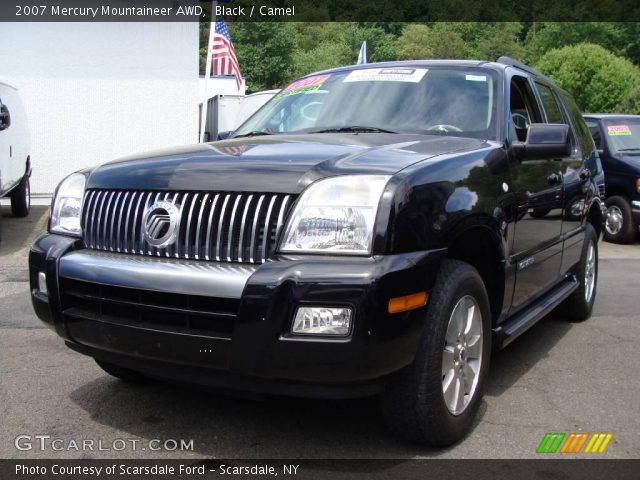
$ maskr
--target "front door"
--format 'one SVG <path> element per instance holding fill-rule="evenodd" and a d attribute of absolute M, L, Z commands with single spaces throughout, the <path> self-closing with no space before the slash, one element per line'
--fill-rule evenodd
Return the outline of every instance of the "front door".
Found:
<path fill-rule="evenodd" d="M 555 282 L 559 278 L 562 252 L 563 183 L 560 162 L 553 160 L 541 159 L 512 163 L 512 183 L 510 187 L 515 203 L 517 215 L 510 259 L 516 270 L 516 278 L 512 303 L 512 312 L 523 307 Z M 538 104 L 528 79 L 524 77 L 514 76 L 511 82 L 510 101 L 512 122 L 510 134 L 513 140 L 525 141 L 529 125 L 533 123 L 544 123 L 543 111 Z"/>

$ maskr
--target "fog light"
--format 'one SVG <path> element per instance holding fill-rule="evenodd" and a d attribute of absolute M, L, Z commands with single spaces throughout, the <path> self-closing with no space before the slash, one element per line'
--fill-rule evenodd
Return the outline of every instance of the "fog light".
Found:
<path fill-rule="evenodd" d="M 46 281 L 46 274 L 43 272 L 39 272 L 38 275 L 38 285 L 37 285 L 39 293 L 40 293 L 45 296 L 48 296 L 48 293 Z"/>
<path fill-rule="evenodd" d="M 306 307 L 299 307 L 296 312 L 292 329 L 293 334 L 303 335 L 348 336 L 351 330 L 352 316 L 352 308 Z"/>

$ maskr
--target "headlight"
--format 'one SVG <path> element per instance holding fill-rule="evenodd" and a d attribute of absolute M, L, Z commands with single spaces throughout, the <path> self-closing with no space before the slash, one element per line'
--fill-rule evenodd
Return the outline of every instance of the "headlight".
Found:
<path fill-rule="evenodd" d="M 280 251 L 292 253 L 313 252 L 328 252 L 358 254 L 370 254 L 373 235 L 374 224 L 380 198 L 390 177 L 379 175 L 347 175 L 320 180 L 308 187 L 303 193 L 288 223 Z"/>
<path fill-rule="evenodd" d="M 52 208 L 50 230 L 53 233 L 58 233 L 67 235 L 78 236 L 82 236 L 81 221 L 81 211 L 86 179 L 84 174 L 74 173 L 63 180 L 58 187 Z"/>

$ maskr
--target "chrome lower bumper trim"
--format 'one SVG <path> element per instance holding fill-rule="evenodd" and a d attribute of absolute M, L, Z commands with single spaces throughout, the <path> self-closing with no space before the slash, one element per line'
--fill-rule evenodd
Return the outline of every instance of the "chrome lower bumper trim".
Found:
<path fill-rule="evenodd" d="M 182 260 L 166 258 L 140 257 L 123 254 L 84 250 L 69 253 L 61 258 L 59 269 L 61 277 L 107 285 L 171 293 L 230 298 L 240 298 L 247 281 L 258 267 L 253 265 L 240 265 Z"/>

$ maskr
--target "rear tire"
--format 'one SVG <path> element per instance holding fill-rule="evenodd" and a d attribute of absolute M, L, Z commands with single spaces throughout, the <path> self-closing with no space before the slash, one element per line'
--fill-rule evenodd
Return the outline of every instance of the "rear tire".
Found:
<path fill-rule="evenodd" d="M 13 217 L 22 218 L 28 216 L 30 209 L 30 180 L 28 175 L 25 175 L 18 186 L 13 191 L 11 194 L 11 206 Z"/>
<path fill-rule="evenodd" d="M 591 224 L 586 223 L 585 237 L 580 262 L 576 268 L 576 276 L 580 286 L 560 305 L 560 313 L 566 318 L 572 321 L 583 321 L 587 319 L 591 316 L 596 295 L 597 280 L 598 272 L 598 253 L 597 238 L 595 230 Z"/>
<path fill-rule="evenodd" d="M 96 363 L 108 374 L 130 384 L 146 384 L 150 383 L 149 379 L 139 372 L 121 366 L 95 359 Z"/>
<path fill-rule="evenodd" d="M 608 214 L 605 222 L 604 235 L 604 239 L 609 242 L 623 244 L 634 242 L 637 232 L 637 224 L 634 219 L 630 203 L 627 198 L 620 196 L 614 196 L 606 199 L 606 205 L 608 209 Z"/>
<path fill-rule="evenodd" d="M 395 434 L 418 443 L 439 447 L 448 446 L 462 439 L 470 430 L 480 404 L 489 368 L 491 345 L 490 311 L 488 297 L 482 280 L 475 268 L 464 262 L 446 259 L 443 263 L 435 286 L 430 295 L 421 341 L 413 363 L 391 380 L 381 398 L 381 404 L 385 419 L 389 427 Z"/>

